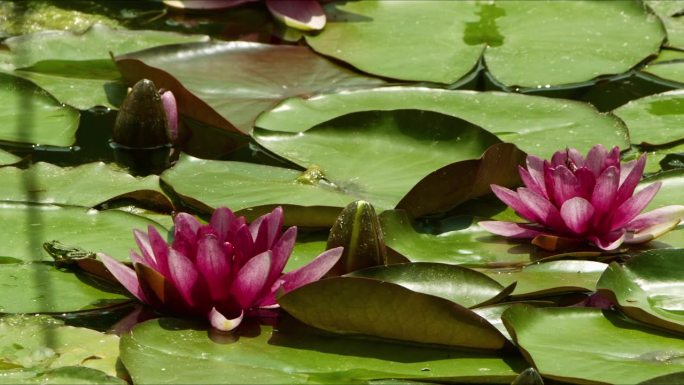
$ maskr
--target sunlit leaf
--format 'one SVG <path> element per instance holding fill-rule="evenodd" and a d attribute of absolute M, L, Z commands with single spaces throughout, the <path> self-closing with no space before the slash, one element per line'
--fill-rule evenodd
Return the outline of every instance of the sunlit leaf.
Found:
<path fill-rule="evenodd" d="M 633 100 L 612 112 L 624 121 L 629 129 L 631 142 L 635 144 L 654 146 L 673 143 L 684 140 L 684 91 L 676 90 Z"/>

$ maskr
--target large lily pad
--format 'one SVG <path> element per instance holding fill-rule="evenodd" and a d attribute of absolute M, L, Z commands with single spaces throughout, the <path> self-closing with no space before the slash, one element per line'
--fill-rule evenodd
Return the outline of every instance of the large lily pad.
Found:
<path fill-rule="evenodd" d="M 353 2 L 328 4 L 325 9 L 330 22 L 320 34 L 307 36 L 307 42 L 318 52 L 347 62 L 365 71 L 383 76 L 407 80 L 420 80 L 451 83 L 462 77 L 474 67 L 483 51 L 485 64 L 495 79 L 508 86 L 541 87 L 587 81 L 601 75 L 625 72 L 652 54 L 657 53 L 665 34 L 659 20 L 651 15 L 639 4 L 627 1 L 592 2 L 586 1 L 547 2 L 505 1 L 496 3 L 424 1 L 417 2 L 384 1 L 380 2 Z"/>
<path fill-rule="evenodd" d="M 409 346 L 378 341 L 367 341 L 322 334 L 281 317 L 276 327 L 255 324 L 249 319 L 234 334 L 227 336 L 216 336 L 204 326 L 176 319 L 158 319 L 145 322 L 135 327 L 130 335 L 123 336 L 121 344 L 121 359 L 135 383 L 167 384 L 172 383 L 225 383 L 238 384 L 325 383 L 336 384 L 391 379 L 410 379 L 441 382 L 509 383 L 524 365 L 518 357 L 503 358 L 482 354 L 461 352 L 424 346 Z"/>
<path fill-rule="evenodd" d="M 634 100 L 615 110 L 614 113 L 624 121 L 628 126 L 632 143 L 643 145 L 656 146 L 684 140 L 684 90 L 675 90 Z"/>
<path fill-rule="evenodd" d="M 680 86 L 684 81 L 684 52 L 676 50 L 668 50 L 664 49 L 657 58 L 641 70 L 648 74 L 654 75 L 661 79 L 661 81 L 669 82 L 674 86 Z"/>
<path fill-rule="evenodd" d="M 304 47 L 243 42 L 201 43 L 177 45 L 157 48 L 117 57 L 116 64 L 126 80 L 131 84 L 142 78 L 150 78 L 156 85 L 173 91 L 182 114 L 204 123 L 230 131 L 249 133 L 254 120 L 262 112 L 269 109 L 279 101 L 291 96 L 304 95 L 347 87 L 378 85 L 384 81 L 354 73 L 323 58 Z"/>
<path fill-rule="evenodd" d="M 597 285 L 600 292 L 615 302 L 621 310 L 631 317 L 650 324 L 684 333 L 684 282 L 682 278 L 684 274 L 684 250 L 680 249 L 672 250 L 656 250 L 643 253 L 629 260 L 623 266 L 613 263 L 602 276 Z"/>
<path fill-rule="evenodd" d="M 489 270 L 482 271 L 491 278 L 503 285 L 509 285 L 516 282 L 515 290 L 510 294 L 513 298 L 546 296 L 576 292 L 590 292 L 596 290 L 596 283 L 608 264 L 592 261 L 561 260 L 563 261 L 553 261 L 526 266 L 513 270 L 501 270 L 497 271 Z"/>
<path fill-rule="evenodd" d="M 0 206 L 0 223 L 3 223 L 4 229 L 0 234 L 0 256 L 22 261 L 52 261 L 51 257 L 43 250 L 43 242 L 57 240 L 68 246 L 77 246 L 89 251 L 106 253 L 116 259 L 127 260 L 131 249 L 137 249 L 132 230 L 137 229 L 145 230 L 148 225 L 155 226 L 163 235 L 168 231 L 154 222 L 141 217 L 118 210 L 100 211 L 83 207 L 30 204 L 24 203 L 2 202 Z"/>
<path fill-rule="evenodd" d="M 505 288 L 494 280 L 479 272 L 466 268 L 453 265 L 433 263 L 408 263 L 374 267 L 357 271 L 346 275 L 353 277 L 363 277 L 396 284 L 416 292 L 428 294 L 443 298 L 469 308 L 493 303 L 508 295 L 514 287 Z"/>
<path fill-rule="evenodd" d="M 149 176 L 142 178 L 138 178 L 100 162 L 80 165 L 72 168 L 64 168 L 47 163 L 40 162 L 35 164 L 28 169 L 22 169 L 11 167 L 0 168 L 0 179 L 6 182 L 0 185 L 0 200 L 61 204 L 92 207 L 112 199 L 130 199 L 142 204 L 170 212 L 174 208 L 166 196 L 162 193 L 157 176 Z"/>
<path fill-rule="evenodd" d="M 340 190 L 370 202 L 380 210 L 392 208 L 422 179 L 437 169 L 458 162 L 479 158 L 486 149 L 499 141 L 494 135 L 458 118 L 433 112 L 415 110 L 357 112 L 341 116 L 300 133 L 289 133 L 259 129 L 254 131 L 253 136 L 263 147 L 305 168 L 317 165 L 324 177 Z M 516 175 L 516 164 L 500 164 L 499 168 L 507 168 L 509 174 Z"/>
<path fill-rule="evenodd" d="M 329 183 L 305 180 L 301 171 L 290 169 L 250 163 L 206 160 L 183 155 L 174 167 L 162 173 L 162 180 L 172 188 L 185 205 L 207 212 L 221 206 L 227 206 L 240 215 L 244 215 L 251 219 L 269 211 L 275 206 L 282 205 L 285 211 L 285 224 L 313 227 L 330 227 L 342 208 L 358 198 L 332 188 Z"/>
<path fill-rule="evenodd" d="M 0 149 L 0 165 L 8 165 L 13 164 L 18 162 L 22 159 L 21 158 L 9 152 Z"/>
<path fill-rule="evenodd" d="M 431 262 L 455 264 L 473 267 L 490 267 L 528 264 L 536 258 L 535 247 L 531 245 L 512 242 L 502 237 L 493 235 L 477 225 L 472 223 L 472 218 L 464 218 L 462 225 L 444 233 L 436 234 L 419 232 L 412 226 L 412 222 L 404 210 L 384 211 L 380 216 L 386 245 L 413 262 Z"/>
<path fill-rule="evenodd" d="M 446 299 L 413 291 L 397 284 L 365 278 L 349 277 L 336 277 L 315 282 L 291 291 L 278 299 L 280 306 L 300 321 L 320 329 L 347 335 L 362 335 L 403 341 L 443 345 L 488 350 L 498 350 L 504 347 L 506 340 L 502 334 L 473 311 Z"/>
<path fill-rule="evenodd" d="M 675 169 L 673 170 L 665 171 L 643 179 L 637 187 L 637 192 L 655 182 L 661 182 L 661 187 L 657 194 L 644 211 L 647 211 L 670 205 L 684 205 L 684 197 L 681 193 L 684 186 L 684 170 L 680 169 Z"/>
<path fill-rule="evenodd" d="M 6 263 L 0 264 L 0 284 L 3 288 L 3 295 L 0 301 L 0 313 L 55 313 L 74 312 L 106 308 L 130 302 L 131 298 L 124 294 L 124 290 L 114 285 L 100 281 L 81 272 L 77 274 L 71 271 L 63 271 L 56 268 L 51 264 L 37 262 L 35 263 Z"/>
<path fill-rule="evenodd" d="M 530 306 L 519 305 L 511 308 L 503 314 L 503 321 L 523 353 L 544 377 L 565 382 L 578 383 L 589 383 L 632 384 L 683 370 L 684 340 L 673 335 L 645 328 L 620 318 L 620 313 L 588 308 L 555 308 L 537 309 Z"/>
<path fill-rule="evenodd" d="M 60 101 L 82 110 L 97 106 L 118 108 L 126 93 L 126 87 L 110 56 L 110 52 L 121 54 L 161 45 L 189 42 L 208 41 L 208 35 L 185 35 L 176 33 L 157 31 L 133 31 L 113 29 L 103 25 L 96 24 L 83 33 L 77 34 L 64 31 L 53 31 L 36 33 L 7 39 L 5 43 L 11 49 L 13 66 L 17 69 L 13 74 L 32 81 L 49 92 Z"/>
<path fill-rule="evenodd" d="M 30 82 L 14 76 L 0 73 L 0 98 L 3 102 L 0 108 L 0 141 L 4 141 L 59 146 L 71 146 L 75 140 L 75 133 L 79 123 L 79 113 L 72 108 L 61 104 L 48 94 Z"/>
<path fill-rule="evenodd" d="M 11 316 L 0 319 L 0 348 L 2 352 L 0 383 L 72 383 L 125 384 L 125 381 L 115 377 L 117 373 L 116 366 L 118 355 L 119 337 L 112 335 L 107 335 L 89 329 L 64 326 L 61 322 L 46 316 Z"/>
<path fill-rule="evenodd" d="M 684 49 L 684 20 L 682 20 L 681 15 L 682 11 L 684 11 L 684 7 L 681 2 L 662 0 L 647 0 L 643 2 L 650 7 L 661 20 L 667 32 L 667 40 L 666 45 L 669 47 Z"/>
<path fill-rule="evenodd" d="M 276 131 L 300 132 L 342 115 L 357 111 L 390 110 L 411 108 L 437 112 L 461 118 L 495 134 L 503 141 L 512 143 L 527 153 L 548 158 L 556 151 L 567 146 L 576 148 L 585 153 L 596 143 L 601 143 L 608 147 L 617 146 L 624 148 L 630 147 L 627 130 L 621 122 L 614 117 L 600 114 L 592 107 L 585 103 L 516 94 L 493 92 L 455 91 L 416 87 L 386 87 L 329 94 L 311 98 L 292 98 L 284 101 L 270 111 L 259 117 L 256 126 Z"/>

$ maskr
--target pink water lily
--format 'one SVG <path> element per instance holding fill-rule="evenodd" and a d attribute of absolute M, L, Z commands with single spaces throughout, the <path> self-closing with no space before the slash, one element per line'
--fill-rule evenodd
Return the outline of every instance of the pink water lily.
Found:
<path fill-rule="evenodd" d="M 222 330 L 231 330 L 239 325 L 244 315 L 259 308 L 277 307 L 276 293 L 287 292 L 319 279 L 333 267 L 342 254 L 342 248 L 328 249 L 304 267 L 282 274 L 295 243 L 297 228 L 291 227 L 282 233 L 283 210 L 279 207 L 248 224 L 244 217 L 237 217 L 227 208 L 215 209 L 209 224 L 201 224 L 194 216 L 180 212 L 174 219 L 174 239 L 170 246 L 153 226 L 148 226 L 148 234 L 134 229 L 134 236 L 142 254 L 132 251 L 130 257 L 133 263 L 133 269 L 105 254 L 98 254 L 113 276 L 136 298 L 160 311 L 180 316 L 207 317 L 213 327 Z"/>
<path fill-rule="evenodd" d="M 532 243 L 543 248 L 554 249 L 561 244 L 576 244 L 589 241 L 603 250 L 614 250 L 624 243 L 642 243 L 647 242 L 675 227 L 684 215 L 684 206 L 666 206 L 643 214 L 639 214 L 654 197 L 661 186 L 660 182 L 653 183 L 634 193 L 643 174 L 646 161 L 645 154 L 636 160 L 621 164 L 619 147 L 615 147 L 609 151 L 600 144 L 590 149 L 585 159 L 575 148 L 556 152 L 550 162 L 531 155 L 527 157 L 527 168 L 519 167 L 520 176 L 525 186 L 514 191 L 497 185 L 490 186 L 496 196 L 531 223 L 518 223 L 495 221 L 484 221 L 479 224 L 490 232 L 511 238 L 532 239 Z"/>

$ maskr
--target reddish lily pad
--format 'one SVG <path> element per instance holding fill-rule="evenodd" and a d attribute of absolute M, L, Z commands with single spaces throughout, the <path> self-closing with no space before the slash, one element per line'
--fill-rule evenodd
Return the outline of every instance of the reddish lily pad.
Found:
<path fill-rule="evenodd" d="M 372 267 L 347 274 L 346 276 L 357 277 L 363 277 L 396 284 L 416 292 L 432 295 L 446 299 L 468 308 L 483 306 L 498 302 L 512 292 L 515 285 L 503 286 L 496 281 L 479 272 L 466 268 L 453 265 L 433 263 L 408 263 L 385 266 Z"/>
<path fill-rule="evenodd" d="M 299 320 L 317 328 L 344 335 L 360 335 L 377 337 L 394 340 L 488 350 L 501 350 L 506 344 L 506 338 L 486 321 L 472 311 L 446 299 L 413 291 L 399 285 L 367 278 L 347 277 L 336 277 L 315 282 L 292 291 L 279 298 L 278 302 L 282 308 Z"/>
<path fill-rule="evenodd" d="M 612 263 L 602 276 L 597 285 L 600 293 L 613 300 L 624 313 L 631 317 L 656 326 L 684 333 L 684 282 L 682 278 L 684 274 L 684 249 L 672 249 L 670 250 L 655 250 L 643 253 L 629 260 L 623 265 Z"/>
<path fill-rule="evenodd" d="M 207 124 L 238 133 L 250 133 L 255 118 L 262 112 L 269 109 L 279 101 L 291 96 L 306 95 L 323 91 L 349 87 L 380 85 L 383 81 L 354 73 L 321 57 L 305 47 L 240 42 L 187 44 L 161 47 L 116 57 L 116 64 L 126 80 L 131 84 L 143 78 L 150 78 L 156 85 L 173 91 L 182 114 Z"/>

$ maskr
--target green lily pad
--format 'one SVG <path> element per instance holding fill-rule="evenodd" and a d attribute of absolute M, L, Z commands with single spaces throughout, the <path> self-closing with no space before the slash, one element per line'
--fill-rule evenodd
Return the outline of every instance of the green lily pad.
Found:
<path fill-rule="evenodd" d="M 135 229 L 146 230 L 148 225 L 156 227 L 163 235 L 168 231 L 156 223 L 142 217 L 116 210 L 99 211 L 83 207 L 30 204 L 17 202 L 0 202 L 0 221 L 6 229 L 0 233 L 0 256 L 20 261 L 52 261 L 51 257 L 43 250 L 43 242 L 57 240 L 68 246 L 77 246 L 91 252 L 103 252 L 119 260 L 127 261 L 131 249 L 137 249 L 132 230 Z"/>
<path fill-rule="evenodd" d="M 684 11 L 684 7 L 681 3 L 674 1 L 652 0 L 643 1 L 661 20 L 667 32 L 667 39 L 666 46 L 675 48 L 684 49 L 684 21 L 681 17 L 681 13 Z"/>
<path fill-rule="evenodd" d="M 100 162 L 80 165 L 72 168 L 64 168 L 47 163 L 40 162 L 35 164 L 28 169 L 22 169 L 11 167 L 0 168 L 0 180 L 6 181 L 0 187 L 0 200 L 60 204 L 91 207 L 113 199 L 129 199 L 137 201 L 141 204 L 168 212 L 173 211 L 173 205 L 166 196 L 161 192 L 158 176 L 136 177 Z M 26 190 L 30 185 L 30 191 Z"/>
<path fill-rule="evenodd" d="M 547 2 L 507 1 L 496 3 L 423 1 L 419 2 L 353 2 L 328 4 L 325 9 L 329 22 L 319 34 L 307 36 L 307 42 L 318 52 L 347 62 L 364 71 L 391 78 L 451 83 L 461 78 L 475 66 L 482 51 L 487 68 L 495 79 L 507 86 L 542 87 L 588 81 L 602 75 L 623 73 L 658 51 L 665 34 L 659 20 L 648 13 L 641 4 L 624 1 L 596 2 L 587 1 Z M 540 43 L 539 36 L 544 36 L 544 42 Z"/>
<path fill-rule="evenodd" d="M 174 167 L 166 170 L 161 176 L 162 181 L 170 186 L 185 205 L 201 211 L 208 212 L 217 207 L 226 206 L 240 215 L 245 215 L 250 220 L 271 210 L 278 205 L 282 205 L 284 209 L 285 225 L 297 225 L 309 227 L 330 227 L 343 207 L 358 198 L 332 188 L 329 183 L 318 181 L 310 182 L 302 181 L 302 172 L 290 169 L 250 163 L 224 161 L 206 160 L 183 155 Z"/>
<path fill-rule="evenodd" d="M 251 320 L 245 320 L 239 329 L 228 335 L 217 335 L 204 326 L 177 319 L 155 319 L 136 326 L 130 334 L 121 338 L 121 359 L 135 383 L 169 384 L 174 383 L 225 383 L 236 384 L 251 383 L 270 384 L 329 383 L 384 383 L 380 380 L 413 380 L 445 382 L 509 383 L 525 365 L 517 356 L 504 358 L 478 353 L 470 353 L 424 346 L 410 346 L 379 341 L 367 341 L 323 334 L 280 316 L 277 327 L 258 325 Z"/>
<path fill-rule="evenodd" d="M 664 82 L 673 86 L 681 86 L 681 83 L 684 83 L 684 52 L 676 50 L 663 49 L 660 53 L 657 58 L 650 62 L 641 71 L 648 75 L 654 75 L 659 82 Z"/>
<path fill-rule="evenodd" d="M 684 140 L 684 97 L 684 93 L 680 90 L 676 90 L 633 100 L 612 112 L 619 117 L 626 123 L 630 133 L 630 139 L 634 144 L 653 146 L 662 145 Z"/>
<path fill-rule="evenodd" d="M 504 287 L 496 281 L 479 272 L 466 268 L 453 265 L 433 263 L 409 263 L 393 265 L 373 267 L 350 273 L 344 276 L 368 278 L 399 285 L 412 291 L 431 295 L 443 298 L 469 308 L 495 303 L 507 296 L 515 288 L 510 286 Z"/>
<path fill-rule="evenodd" d="M 0 98 L 3 102 L 0 108 L 0 141 L 27 143 L 34 143 L 43 145 L 62 146 L 71 146 L 75 140 L 75 132 L 78 127 L 80 115 L 77 111 L 70 107 L 62 105 L 51 96 L 30 82 L 14 76 L 0 73 Z"/>
<path fill-rule="evenodd" d="M 131 301 L 130 297 L 124 294 L 124 290 L 115 285 L 97 280 L 85 273 L 59 270 L 50 263 L 6 263 L 0 264 L 0 284 L 3 288 L 3 295 L 0 301 L 0 313 L 54 313 L 75 312 L 107 308 L 120 305 Z"/>
<path fill-rule="evenodd" d="M 643 212 L 670 205 L 684 205 L 684 197 L 681 193 L 684 186 L 684 170 L 680 169 L 674 169 L 672 170 L 666 171 L 644 178 L 637 187 L 636 191 L 640 191 L 642 189 L 655 182 L 661 182 L 661 188 Z"/>
<path fill-rule="evenodd" d="M 0 320 L 0 348 L 2 352 L 0 360 L 1 371 L 0 383 L 87 383 L 88 378 L 97 384 L 126 384 L 123 380 L 116 378 L 116 363 L 119 351 L 119 337 L 112 335 L 108 335 L 84 328 L 65 326 L 58 320 L 45 316 L 16 315 L 5 317 Z"/>
<path fill-rule="evenodd" d="M 144 77 L 153 80 L 158 87 L 171 90 L 176 97 L 180 112 L 184 115 L 209 125 L 233 132 L 250 132 L 254 121 L 260 113 L 271 108 L 280 100 L 297 95 L 308 95 L 322 91 L 348 87 L 380 85 L 382 80 L 359 75 L 327 60 L 304 47 L 281 45 L 271 45 L 238 41 L 238 42 L 184 44 L 157 48 L 117 57 L 116 64 L 126 80 L 130 85 Z"/>
<path fill-rule="evenodd" d="M 458 162 L 479 158 L 486 149 L 499 141 L 495 136 L 461 119 L 433 112 L 417 110 L 396 110 L 392 111 L 367 111 L 348 114 L 320 124 L 304 132 L 294 133 L 256 129 L 253 133 L 255 140 L 269 150 L 305 168 L 317 166 L 325 178 L 341 191 L 357 196 L 371 203 L 379 210 L 393 208 L 422 179 L 437 169 Z M 514 174 L 518 171 L 515 164 L 508 166 L 509 174 Z"/>
<path fill-rule="evenodd" d="M 0 2 L 0 13 L 3 17 L 0 21 L 0 36 L 20 35 L 49 30 L 66 30 L 76 32 L 83 32 L 95 24 L 104 24 L 113 28 L 120 27 L 118 21 L 105 15 L 79 11 L 75 9 L 65 9 L 51 1 L 37 0 L 22 4 L 17 2 Z"/>
<path fill-rule="evenodd" d="M 6 151 L 0 149 L 0 165 L 9 165 L 14 164 L 20 161 L 22 159 L 21 158 L 13 154 Z"/>
<path fill-rule="evenodd" d="M 475 224 L 471 225 L 472 219 L 468 217 L 460 227 L 440 234 L 421 233 L 416 230 L 406 212 L 399 210 L 381 212 L 380 219 L 387 246 L 404 256 L 412 262 L 432 262 L 462 265 L 472 267 L 490 267 L 528 264 L 536 258 L 535 247 L 528 243 L 516 243 L 490 233 Z"/>
<path fill-rule="evenodd" d="M 671 250 L 656 250 L 643 253 L 629 260 L 623 266 L 613 263 L 603 274 L 597 285 L 600 292 L 605 296 L 612 299 L 625 314 L 643 322 L 679 332 L 684 332 L 684 282 L 681 278 L 684 274 L 684 254 L 681 248 Z"/>
<path fill-rule="evenodd" d="M 634 160 L 643 154 L 647 154 L 647 162 L 644 171 L 644 173 L 650 177 L 654 176 L 649 174 L 654 174 L 663 171 L 663 167 L 660 163 L 667 157 L 670 156 L 670 157 L 684 153 L 684 143 L 682 144 L 677 144 L 665 146 L 666 147 L 660 146 L 656 148 L 647 147 L 643 148 L 632 147 L 628 152 L 622 155 L 622 161 Z M 675 158 L 668 161 L 668 163 L 676 162 Z"/>
<path fill-rule="evenodd" d="M 573 383 L 590 383 L 633 384 L 653 378 L 682 371 L 684 367 L 684 340 L 670 334 L 649 329 L 625 320 L 616 312 L 587 308 L 555 308 L 537 309 L 530 306 L 517 305 L 503 313 L 503 321 L 523 353 L 545 378 Z"/>
<path fill-rule="evenodd" d="M 515 289 L 510 295 L 514 298 L 524 298 L 545 296 L 578 292 L 588 292 L 596 290 L 596 283 L 603 272 L 608 266 L 607 264 L 593 261 L 560 260 L 525 266 L 515 270 L 502 271 L 485 270 L 481 271 L 502 285 L 509 285 L 517 281 Z"/>
<path fill-rule="evenodd" d="M 277 300 L 280 306 L 300 321 L 320 329 L 346 335 L 362 335 L 402 341 L 443 345 L 488 350 L 500 350 L 505 346 L 506 340 L 502 334 L 474 312 L 460 305 L 446 299 L 414 291 L 393 283 L 358 277 L 334 277 L 311 283 L 289 292 Z"/>
<path fill-rule="evenodd" d="M 584 153 L 597 143 L 601 143 L 608 147 L 616 146 L 629 148 L 629 138 L 627 130 L 623 123 L 614 117 L 601 114 L 588 104 L 572 101 L 507 93 L 442 90 L 418 87 L 386 87 L 321 95 L 314 98 L 292 98 L 284 101 L 272 110 L 261 115 L 255 125 L 275 131 L 300 132 L 342 115 L 357 111 L 391 110 L 411 108 L 442 113 L 463 119 L 495 134 L 503 141 L 512 143 L 525 152 L 549 159 L 554 152 L 566 147 L 574 147 Z"/>

